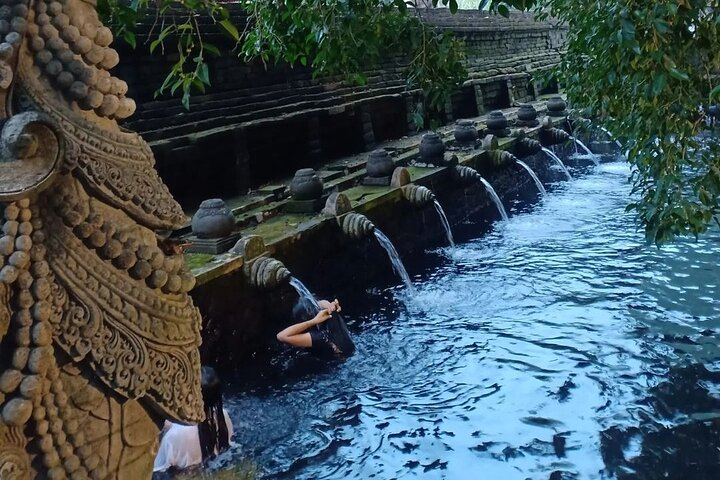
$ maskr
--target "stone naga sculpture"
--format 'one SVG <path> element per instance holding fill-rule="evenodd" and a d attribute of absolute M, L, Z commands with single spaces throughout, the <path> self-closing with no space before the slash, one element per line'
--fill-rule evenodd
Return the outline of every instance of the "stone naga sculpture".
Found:
<path fill-rule="evenodd" d="M 134 113 L 134 102 L 126 97 L 127 85 L 107 72 L 119 62 L 117 52 L 109 47 L 113 34 L 100 23 L 93 1 L 1 0 L 0 9 L 0 197 L 2 215 L 0 241 L 0 476 L 3 480 L 37 478 L 62 479 L 150 479 L 159 425 L 165 419 L 191 424 L 203 420 L 199 382 L 200 317 L 189 296 L 195 278 L 185 269 L 182 255 L 168 250 L 156 232 L 175 230 L 187 220 L 156 172 L 152 152 L 139 135 L 121 129 L 115 121 Z"/>

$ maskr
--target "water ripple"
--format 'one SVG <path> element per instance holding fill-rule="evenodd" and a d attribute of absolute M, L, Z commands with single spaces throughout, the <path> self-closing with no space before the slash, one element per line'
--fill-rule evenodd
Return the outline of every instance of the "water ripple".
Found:
<path fill-rule="evenodd" d="M 372 310 L 364 294 L 344 299 L 358 314 L 349 320 L 356 333 L 357 354 L 341 365 L 319 365 L 300 355 L 285 359 L 284 369 L 261 392 L 236 386 L 227 399 L 236 428 L 234 457 L 253 457 L 268 478 L 317 479 L 419 478 L 428 479 L 503 478 L 597 479 L 716 478 L 697 474 L 696 462 L 706 459 L 705 472 L 717 474 L 720 463 L 720 358 L 716 332 L 720 332 L 720 274 L 716 266 L 720 250 L 720 233 L 714 231 L 700 241 L 682 241 L 661 250 L 646 245 L 625 208 L 629 193 L 627 164 L 613 163 L 594 167 L 591 173 L 553 190 L 530 210 L 497 225 L 492 233 L 442 252 L 445 261 L 415 277 L 416 294 L 410 299 L 404 291 L 373 292 Z M 268 366 L 248 365 L 260 373 Z"/>

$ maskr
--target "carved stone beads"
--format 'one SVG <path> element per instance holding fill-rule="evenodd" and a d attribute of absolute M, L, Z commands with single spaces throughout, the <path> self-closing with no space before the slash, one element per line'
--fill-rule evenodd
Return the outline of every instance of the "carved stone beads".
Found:
<path fill-rule="evenodd" d="M 41 67 L 44 74 L 50 80 L 72 101 L 76 101 L 79 106 L 86 110 L 94 110 L 96 114 L 110 118 L 126 118 L 135 112 L 135 102 L 124 96 L 127 92 L 127 84 L 121 80 L 110 76 L 107 70 L 115 67 L 119 61 L 118 53 L 109 46 L 113 39 L 111 31 L 97 22 L 88 21 L 83 25 L 77 25 L 75 19 L 65 13 L 63 3 L 56 1 L 48 2 L 41 0 L 36 3 L 35 24 L 29 28 L 30 37 L 30 46 L 33 50 L 36 64 Z M 27 21 L 23 18 L 19 21 L 11 20 L 20 28 L 27 29 Z"/>

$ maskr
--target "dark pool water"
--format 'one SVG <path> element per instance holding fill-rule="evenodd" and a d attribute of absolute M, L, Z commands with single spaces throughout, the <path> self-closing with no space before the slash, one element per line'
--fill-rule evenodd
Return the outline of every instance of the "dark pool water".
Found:
<path fill-rule="evenodd" d="M 226 401 L 235 425 L 235 445 L 227 461 L 251 457 L 266 477 L 293 479 L 648 479 L 716 479 L 720 473 L 720 304 L 717 299 L 720 288 L 720 235 L 712 232 L 699 241 L 684 241 L 659 250 L 646 245 L 631 216 L 623 211 L 629 200 L 628 165 L 615 161 L 575 173 L 576 181 L 553 185 L 544 200 L 511 215 L 509 222 L 496 224 L 492 232 L 459 244 L 454 251 L 426 252 L 427 258 L 406 259 L 418 293 L 410 299 L 398 288 L 375 290 L 360 285 L 356 294 L 342 300 L 358 350 L 347 362 L 335 365 L 320 364 L 307 356 L 281 354 L 268 365 L 248 363 L 243 382 L 230 388 Z"/>

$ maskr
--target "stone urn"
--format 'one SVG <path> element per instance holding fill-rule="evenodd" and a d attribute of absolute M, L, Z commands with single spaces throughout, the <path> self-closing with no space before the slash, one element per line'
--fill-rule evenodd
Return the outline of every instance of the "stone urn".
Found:
<path fill-rule="evenodd" d="M 507 128 L 508 122 L 502 111 L 496 111 L 489 112 L 489 114 L 486 120 L 486 125 L 489 130 L 496 131 L 501 131 Z"/>
<path fill-rule="evenodd" d="M 530 104 L 521 104 L 517 112 L 517 116 L 518 120 L 525 122 L 534 122 L 537 118 L 537 112 L 534 107 Z"/>
<path fill-rule="evenodd" d="M 547 103 L 547 107 L 548 111 L 551 116 L 564 116 L 567 105 L 565 101 L 559 96 L 555 96 L 550 98 Z"/>
<path fill-rule="evenodd" d="M 422 137 L 419 149 L 420 151 L 420 157 L 422 162 L 440 166 L 443 163 L 444 159 L 445 146 L 438 134 L 434 132 L 431 132 L 426 134 Z"/>
<path fill-rule="evenodd" d="M 306 168 L 305 169 L 301 169 L 296 172 L 293 179 L 290 184 L 290 192 L 293 200 L 302 201 L 315 200 L 321 197 L 323 192 L 323 184 L 313 168 Z"/>
<path fill-rule="evenodd" d="M 192 218 L 191 225 L 192 231 L 198 238 L 209 239 L 213 239 L 225 237 L 231 234 L 235 228 L 235 220 L 230 210 L 223 200 L 216 198 L 206 200 L 202 202 L 198 210 Z"/>
<path fill-rule="evenodd" d="M 474 143 L 477 138 L 477 129 L 476 129 L 473 121 L 469 120 L 458 120 L 455 127 L 454 132 L 454 137 L 457 143 L 462 144 L 470 144 Z"/>
<path fill-rule="evenodd" d="M 366 172 L 369 177 L 377 178 L 384 177 L 390 177 L 392 174 L 395 166 L 391 156 L 385 149 L 380 149 L 373 151 L 369 154 L 366 166 Z"/>

